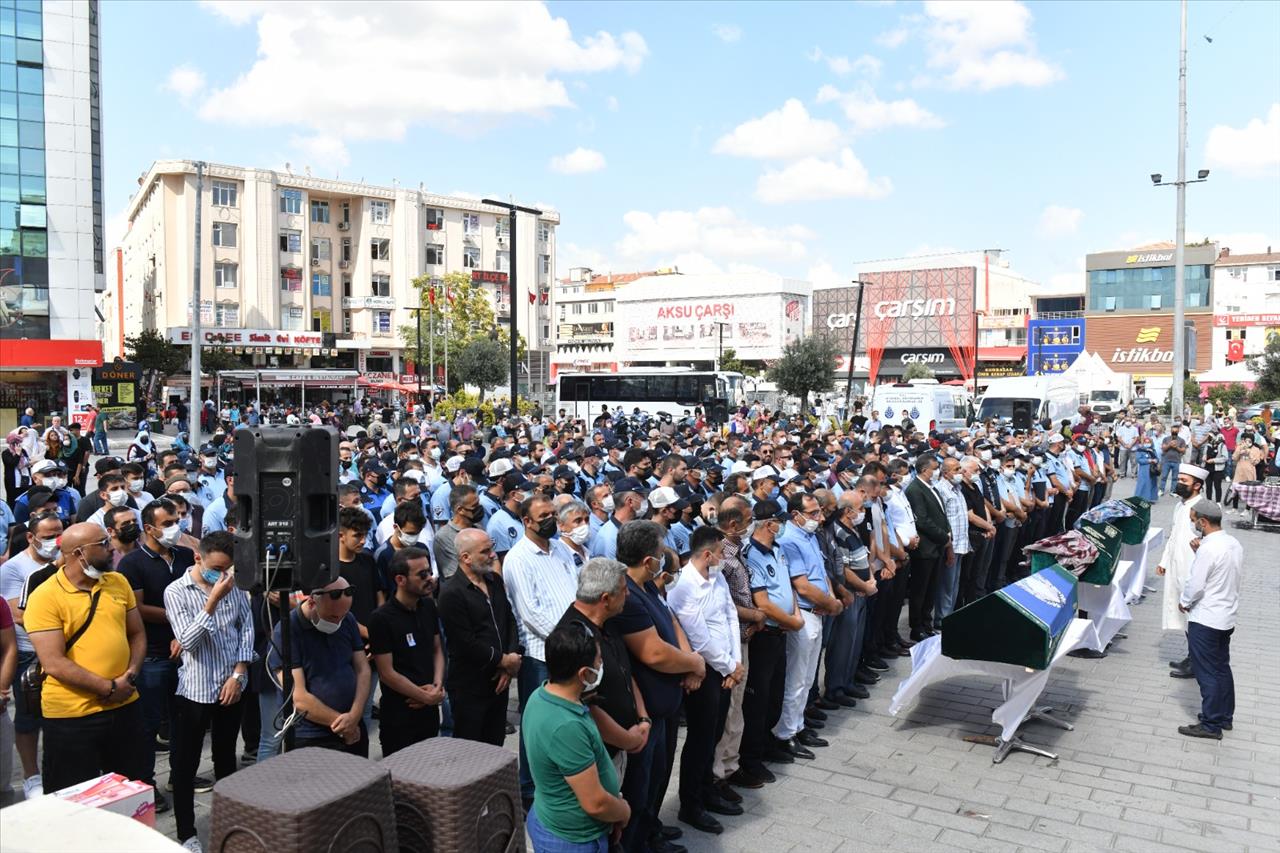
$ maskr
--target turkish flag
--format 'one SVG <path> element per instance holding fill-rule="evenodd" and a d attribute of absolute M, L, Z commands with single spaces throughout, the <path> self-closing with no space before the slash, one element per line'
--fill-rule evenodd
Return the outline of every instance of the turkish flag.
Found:
<path fill-rule="evenodd" d="M 1233 339 L 1228 341 L 1227 361 L 1233 363 L 1245 360 L 1244 345 L 1244 339 Z"/>

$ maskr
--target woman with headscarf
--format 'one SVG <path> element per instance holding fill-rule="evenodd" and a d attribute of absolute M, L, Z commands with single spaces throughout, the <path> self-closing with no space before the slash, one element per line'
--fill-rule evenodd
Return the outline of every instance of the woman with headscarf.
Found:
<path fill-rule="evenodd" d="M 152 465 L 156 452 L 148 429 L 139 429 L 138 433 L 128 449 L 126 456 L 126 462 L 137 462 L 145 467 L 149 477 L 154 473 Z"/>
<path fill-rule="evenodd" d="M 1154 503 L 1158 500 L 1157 485 L 1159 473 L 1159 460 L 1153 445 L 1153 438 L 1149 435 L 1141 435 L 1138 440 L 1134 452 L 1136 468 L 1136 483 L 1134 495 Z"/>
<path fill-rule="evenodd" d="M 18 427 L 7 434 L 5 448 L 0 453 L 0 461 L 3 465 L 3 473 L 6 499 L 11 506 L 30 484 L 30 458 L 26 445 L 26 436 L 30 431 L 30 427 Z"/>

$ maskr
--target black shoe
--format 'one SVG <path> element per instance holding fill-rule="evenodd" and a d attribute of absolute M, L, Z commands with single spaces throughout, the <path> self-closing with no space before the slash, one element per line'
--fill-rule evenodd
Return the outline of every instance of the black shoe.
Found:
<path fill-rule="evenodd" d="M 764 760 L 771 763 L 782 764 L 791 764 L 795 762 L 795 758 L 788 749 L 782 746 L 777 746 L 767 749 L 764 755 Z"/>
<path fill-rule="evenodd" d="M 811 706 L 805 710 L 804 715 L 811 718 L 821 721 L 826 721 L 829 717 L 823 710 L 819 710 L 818 706 Z M 827 702 L 831 707 L 825 710 L 834 710 L 836 706 L 832 703 Z"/>
<path fill-rule="evenodd" d="M 1197 724 L 1178 727 L 1178 732 L 1183 735 L 1189 737 L 1222 740 L 1222 735 L 1221 731 L 1211 731 L 1207 729 L 1201 724 Z"/>
<path fill-rule="evenodd" d="M 807 760 L 812 760 L 817 757 L 813 752 L 798 741 L 798 738 L 793 738 L 780 742 L 778 748 L 784 750 L 794 758 L 799 758 Z"/>
<path fill-rule="evenodd" d="M 856 707 L 856 701 L 852 698 L 841 693 L 842 694 L 835 694 L 829 697 L 831 701 L 835 702 L 843 708 L 851 708 Z"/>
<path fill-rule="evenodd" d="M 505 726 L 505 735 L 511 735 L 516 733 L 516 729 L 512 723 L 507 722 Z"/>
<path fill-rule="evenodd" d="M 802 729 L 796 736 L 794 740 L 799 744 L 807 747 L 820 748 L 829 746 L 829 742 L 808 729 Z"/>
<path fill-rule="evenodd" d="M 1184 659 L 1176 661 L 1169 661 L 1168 664 L 1171 669 L 1190 669 L 1190 661 L 1189 657 L 1184 658 Z"/>
<path fill-rule="evenodd" d="M 855 699 L 867 699 L 870 695 L 869 691 L 864 685 L 856 684 L 851 687 L 846 689 L 846 695 Z"/>
<path fill-rule="evenodd" d="M 862 661 L 862 666 L 874 672 L 884 672 L 889 670 L 888 664 L 882 659 L 877 656 L 872 658 L 867 658 Z"/>
<path fill-rule="evenodd" d="M 703 808 L 682 808 L 678 811 L 678 819 L 683 822 L 700 831 L 712 834 L 719 834 L 723 832 L 723 825 Z"/>
<path fill-rule="evenodd" d="M 767 766 L 762 764 L 747 769 L 746 772 L 752 777 L 767 784 L 772 784 L 777 782 L 777 777 Z"/>
<path fill-rule="evenodd" d="M 1191 679 L 1195 677 L 1193 672 L 1175 669 L 1170 671 L 1169 674 L 1171 678 L 1182 679 Z"/>
<path fill-rule="evenodd" d="M 809 717 L 807 714 L 804 718 L 805 726 L 812 729 L 817 730 L 823 729 L 825 727 L 825 723 L 816 719 Z"/>
<path fill-rule="evenodd" d="M 915 643 L 912 641 L 905 640 L 899 636 L 894 639 L 894 643 L 901 648 L 906 649 L 910 649 Z"/>
<path fill-rule="evenodd" d="M 675 841 L 683 837 L 683 830 L 675 826 L 669 826 L 664 824 L 660 826 L 659 833 L 660 837 L 667 841 Z"/>
<path fill-rule="evenodd" d="M 651 853 L 687 853 L 686 847 L 665 838 L 659 834 L 649 839 L 647 850 Z"/>
<path fill-rule="evenodd" d="M 744 808 L 740 805 L 724 798 L 716 794 L 712 794 L 705 797 L 703 805 L 706 811 L 714 814 L 728 816 L 738 816 L 744 814 Z"/>
<path fill-rule="evenodd" d="M 858 668 L 855 672 L 854 682 L 860 684 L 868 685 L 878 683 L 881 677 L 869 669 Z"/>
<path fill-rule="evenodd" d="M 1233 723 L 1225 723 L 1220 726 L 1221 730 L 1226 731 L 1232 731 L 1233 727 Z M 1204 721 L 1203 715 L 1198 715 L 1198 720 L 1202 725 Z"/>
<path fill-rule="evenodd" d="M 171 810 L 171 805 L 168 799 L 157 789 L 154 793 L 154 806 L 156 814 L 164 814 Z"/>
<path fill-rule="evenodd" d="M 914 642 L 920 642 L 932 635 L 930 632 L 917 630 L 910 631 L 910 639 Z"/>
<path fill-rule="evenodd" d="M 741 767 L 723 780 L 726 785 L 739 788 L 754 789 L 762 788 L 766 781 L 761 771 L 768 772 L 765 768 L 761 767 L 752 772 Z"/>
<path fill-rule="evenodd" d="M 194 793 L 206 793 L 211 792 L 215 784 L 214 780 L 199 776 L 196 776 L 193 781 L 193 789 Z"/>
<path fill-rule="evenodd" d="M 157 733 L 155 737 L 155 742 L 157 749 L 167 750 L 170 749 L 170 742 L 167 736 L 162 733 Z"/>
<path fill-rule="evenodd" d="M 737 804 L 742 802 L 743 798 L 729 783 L 724 780 L 716 780 L 713 784 L 713 789 L 716 795 L 730 803 Z"/>
<path fill-rule="evenodd" d="M 249 764 L 256 763 L 256 753 L 247 750 L 241 754 L 240 759 L 242 764 Z"/>
<path fill-rule="evenodd" d="M 896 654 L 897 657 L 911 657 L 910 646 L 898 646 L 893 654 Z"/>

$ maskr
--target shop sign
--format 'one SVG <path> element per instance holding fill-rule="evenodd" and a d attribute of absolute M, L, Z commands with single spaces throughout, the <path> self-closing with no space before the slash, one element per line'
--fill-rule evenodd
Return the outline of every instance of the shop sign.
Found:
<path fill-rule="evenodd" d="M 319 349 L 323 346 L 324 336 L 321 332 L 254 329 L 201 328 L 201 345 L 218 347 L 237 346 L 260 346 L 304 348 Z M 188 345 L 192 344 L 192 331 L 187 327 L 169 329 L 169 340 L 174 344 Z"/>
<path fill-rule="evenodd" d="M 1280 314 L 1274 313 L 1252 313 L 1248 314 L 1238 313 L 1230 314 L 1214 314 L 1213 323 L 1215 327 L 1271 326 L 1280 325 Z"/>
<path fill-rule="evenodd" d="M 395 298 L 390 296 L 364 296 L 360 297 L 343 297 L 341 306 L 345 309 L 394 309 L 396 305 Z"/>

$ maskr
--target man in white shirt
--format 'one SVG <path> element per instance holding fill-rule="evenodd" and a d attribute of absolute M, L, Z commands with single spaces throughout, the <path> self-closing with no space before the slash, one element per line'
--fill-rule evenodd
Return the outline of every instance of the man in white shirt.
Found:
<path fill-rule="evenodd" d="M 1217 504 L 1203 497 L 1190 507 L 1190 516 L 1199 538 L 1190 574 L 1180 594 L 1179 609 L 1187 615 L 1191 667 L 1200 688 L 1202 705 L 1198 723 L 1179 727 L 1178 732 L 1185 736 L 1221 740 L 1223 730 L 1231 730 L 1235 705 L 1234 684 L 1229 657 L 1231 636 L 1234 630 L 1239 602 L 1239 577 L 1243 556 L 1242 544 L 1221 529 L 1222 508 Z"/>
<path fill-rule="evenodd" d="M 684 704 L 687 730 L 681 758 L 679 789 L 681 813 L 689 817 L 705 810 L 718 814 L 741 815 L 744 808 L 722 797 L 714 785 L 713 766 L 717 747 L 727 719 L 733 687 L 745 677 L 741 651 L 738 614 L 721 567 L 724 533 L 708 525 L 696 528 L 690 538 L 690 559 L 681 570 L 679 582 L 668 592 L 668 603 L 688 637 L 692 650 L 706 660 L 706 676 L 698 689 L 688 693 Z"/>

